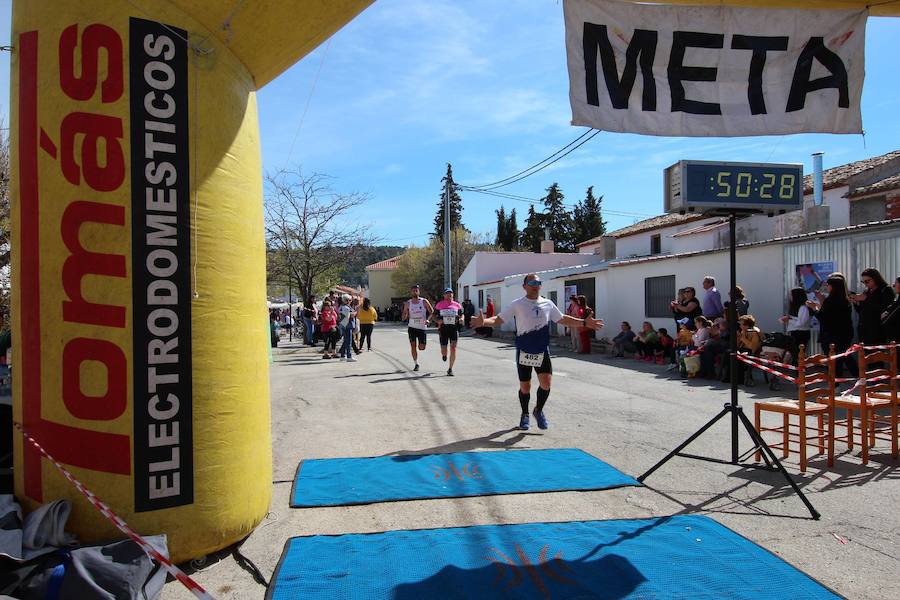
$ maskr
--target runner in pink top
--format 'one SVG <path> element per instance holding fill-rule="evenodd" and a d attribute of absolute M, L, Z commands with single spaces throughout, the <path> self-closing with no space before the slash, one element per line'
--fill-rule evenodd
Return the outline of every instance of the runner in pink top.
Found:
<path fill-rule="evenodd" d="M 448 376 L 453 376 L 453 366 L 455 362 L 459 328 L 463 312 L 462 306 L 453 300 L 453 288 L 445 288 L 443 295 L 443 299 L 436 304 L 432 317 L 437 320 L 439 327 L 439 336 L 442 360 L 447 362 L 447 348 L 449 342 L 450 348 L 450 354 Z"/>

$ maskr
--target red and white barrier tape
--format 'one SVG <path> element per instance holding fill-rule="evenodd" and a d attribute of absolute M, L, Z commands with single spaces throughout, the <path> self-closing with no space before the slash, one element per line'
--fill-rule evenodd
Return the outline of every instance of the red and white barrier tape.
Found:
<path fill-rule="evenodd" d="M 736 357 L 739 361 L 743 362 L 753 367 L 775 375 L 792 383 L 796 383 L 798 379 L 790 376 L 777 370 L 758 363 L 754 357 L 750 357 L 747 355 L 738 353 Z M 774 363 L 778 365 L 782 363 Z M 768 362 L 775 362 L 773 361 L 765 361 Z"/>
<path fill-rule="evenodd" d="M 157 561 L 176 579 L 180 582 L 198 598 L 202 600 L 215 600 L 213 596 L 172 563 L 164 556 L 136 533 L 102 501 L 78 480 L 64 467 L 58 462 L 33 438 L 22 427 L 18 422 L 14 422 L 15 426 L 30 443 L 59 470 L 92 505 L 121 531 L 136 543 L 153 559 Z"/>
<path fill-rule="evenodd" d="M 797 370 L 797 367 L 786 363 L 780 362 L 751 355 L 744 354 L 744 356 L 756 362 L 780 367 L 787 369 L 793 370 Z"/>
<path fill-rule="evenodd" d="M 856 353 L 860 348 L 867 351 L 872 350 L 889 350 L 896 347 L 900 350 L 900 344 L 876 345 L 870 346 L 866 346 L 859 344 L 853 344 L 844 352 L 828 357 L 831 359 L 841 358 Z"/>

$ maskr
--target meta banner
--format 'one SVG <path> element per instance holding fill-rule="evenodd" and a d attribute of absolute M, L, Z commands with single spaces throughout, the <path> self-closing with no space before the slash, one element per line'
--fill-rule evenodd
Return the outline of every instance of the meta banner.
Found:
<path fill-rule="evenodd" d="M 749 136 L 807 132 L 862 133 L 860 104 L 864 77 L 864 45 L 867 11 L 794 10 L 652 5 L 592 0 L 564 0 L 564 6 L 572 124 L 610 131 L 672 136 Z"/>
<path fill-rule="evenodd" d="M 133 328 L 134 344 L 134 457 L 135 511 L 143 511 L 192 503 L 191 323 L 190 250 L 190 193 L 187 73 L 187 31 L 133 17 L 130 21 L 131 151 Z"/>

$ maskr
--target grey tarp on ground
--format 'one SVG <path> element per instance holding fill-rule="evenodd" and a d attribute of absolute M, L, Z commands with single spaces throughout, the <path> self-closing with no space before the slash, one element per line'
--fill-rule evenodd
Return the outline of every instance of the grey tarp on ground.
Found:
<path fill-rule="evenodd" d="M 158 597 L 166 579 L 166 571 L 148 557 L 141 547 L 130 539 L 88 546 L 72 546 L 76 539 L 64 529 L 71 507 L 69 501 L 61 500 L 43 505 L 28 515 L 23 521 L 19 505 L 11 495 L 0 495 L 0 599 L 5 593 L 23 599 L 77 598 L 82 599 L 153 599 Z M 168 556 L 166 535 L 157 535 L 143 538 L 164 556 Z"/>
<path fill-rule="evenodd" d="M 0 498 L 0 555 L 19 560 L 27 560 L 55 550 L 60 547 L 68 547 L 78 542 L 74 535 L 65 532 L 65 525 L 71 510 L 71 503 L 66 500 L 59 500 L 42 505 L 27 515 L 23 521 L 21 508 L 12 494 L 2 494 Z"/>

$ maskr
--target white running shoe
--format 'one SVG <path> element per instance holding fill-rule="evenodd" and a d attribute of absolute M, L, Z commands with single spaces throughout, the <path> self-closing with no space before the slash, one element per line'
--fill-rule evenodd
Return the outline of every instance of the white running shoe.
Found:
<path fill-rule="evenodd" d="M 348 362 L 355 362 L 358 360 L 352 357 L 347 357 L 346 360 Z"/>

